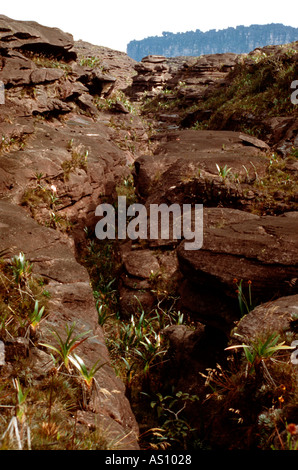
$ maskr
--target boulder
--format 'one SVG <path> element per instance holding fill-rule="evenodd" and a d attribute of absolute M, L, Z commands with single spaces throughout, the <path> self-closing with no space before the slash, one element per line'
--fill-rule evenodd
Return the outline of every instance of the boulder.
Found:
<path fill-rule="evenodd" d="M 3 15 L 0 15 L 0 46 L 2 50 L 14 50 L 27 53 L 29 52 L 40 53 L 60 59 L 69 60 L 76 60 L 76 53 L 72 50 L 74 44 L 72 35 L 64 32 L 57 28 L 52 28 L 44 26 L 32 21 L 20 21 L 11 19 Z"/>
<path fill-rule="evenodd" d="M 145 91 L 149 97 L 149 94 L 154 95 L 156 91 L 162 89 L 166 83 L 172 76 L 169 72 L 169 67 L 166 62 L 166 58 L 159 56 L 148 56 L 143 59 L 140 63 L 136 63 L 134 68 L 137 73 L 132 79 L 132 83 L 130 87 L 125 90 L 134 100 L 138 100 L 142 96 Z"/>
<path fill-rule="evenodd" d="M 42 67 L 44 68 L 38 68 L 33 71 L 30 76 L 31 82 L 31 83 L 36 85 L 41 83 L 52 82 L 58 80 L 64 76 L 64 72 L 62 69 L 48 68 Z"/>
<path fill-rule="evenodd" d="M 109 96 L 113 90 L 116 82 L 116 78 L 106 73 L 104 73 L 99 69 L 87 69 L 82 77 L 80 77 L 80 81 L 86 86 L 91 94 L 101 95 L 105 97 Z"/>
<path fill-rule="evenodd" d="M 269 145 L 265 142 L 252 136 L 243 134 L 244 133 L 240 133 L 239 136 L 240 139 L 247 145 L 251 145 L 261 149 L 269 151 L 270 149 Z"/>
<path fill-rule="evenodd" d="M 197 97 L 201 98 L 206 90 L 206 85 L 211 85 L 220 80 L 223 80 L 230 71 L 234 68 L 237 61 L 238 55 L 231 53 L 225 53 L 221 54 L 216 54 L 204 55 L 198 58 L 187 59 L 175 72 L 171 69 L 173 77 L 169 81 L 167 85 L 170 87 L 176 86 L 180 83 L 183 83 L 182 89 L 187 99 L 193 98 L 196 99 L 196 95 L 194 93 L 195 88 L 198 93 Z"/>
<path fill-rule="evenodd" d="M 183 305 L 197 316 L 203 323 L 215 325 L 229 329 L 240 313 L 236 291 L 240 281 L 243 283 L 243 291 L 248 301 L 248 283 L 251 283 L 252 295 L 252 301 L 255 305 L 287 295 L 295 295 L 298 291 L 298 287 L 295 281 L 297 274 L 298 253 L 295 239 L 298 227 L 298 212 L 287 213 L 277 217 L 271 216 L 260 217 L 240 211 L 212 208 L 204 210 L 204 237 L 202 249 L 195 251 L 185 250 L 185 240 L 180 244 L 177 250 L 180 269 L 184 277 L 185 281 L 181 289 L 181 300 Z"/>
<path fill-rule="evenodd" d="M 81 109 L 88 115 L 91 116 L 95 116 L 99 113 L 94 103 L 92 96 L 89 96 L 91 95 L 87 93 L 83 93 L 78 96 L 78 97 L 76 101 Z"/>
<path fill-rule="evenodd" d="M 297 332 L 298 324 L 298 294 L 281 297 L 275 300 L 263 303 L 247 314 L 237 323 L 231 334 L 231 339 L 232 343 L 247 342 L 249 343 L 261 338 L 267 338 L 271 335 L 275 334 L 279 334 L 284 341 L 287 336 L 292 340 Z"/>
<path fill-rule="evenodd" d="M 172 376 L 177 384 L 186 390 L 188 386 L 189 389 L 199 382 L 199 371 L 205 371 L 206 367 L 210 367 L 215 365 L 217 360 L 222 356 L 222 352 L 227 343 L 225 336 L 220 331 L 205 325 L 197 323 L 195 329 L 184 325 L 173 325 L 162 330 L 162 334 L 169 343 L 169 347 L 167 353 L 167 364 L 165 373 Z"/>
<path fill-rule="evenodd" d="M 245 145 L 238 132 L 226 131 L 184 131 L 180 130 L 159 135 L 153 155 L 145 155 L 138 158 L 135 162 L 135 181 L 136 189 L 141 198 L 146 199 L 146 204 L 163 202 L 174 203 L 187 203 L 192 202 L 216 205 L 220 203 L 232 207 L 242 208 L 248 206 L 253 195 L 251 188 L 246 184 L 256 179 L 256 173 L 261 177 L 266 172 L 266 162 L 265 155 L 258 147 Z M 220 176 L 218 168 L 230 168 L 226 180 Z M 237 183 L 242 180 L 242 184 Z"/>
<path fill-rule="evenodd" d="M 114 89 L 116 90 L 120 89 L 121 90 L 125 89 L 131 84 L 133 75 L 135 74 L 134 68 L 136 61 L 131 58 L 125 53 L 120 51 L 116 51 L 106 47 L 91 44 L 85 41 L 80 40 L 74 42 L 74 49 L 78 57 L 78 62 L 80 63 L 88 62 L 88 58 L 96 58 L 104 73 L 108 72 L 108 74 L 115 78 Z"/>
<path fill-rule="evenodd" d="M 164 56 L 158 55 L 149 55 L 143 58 L 142 58 L 141 62 L 144 63 L 152 63 L 154 64 L 159 63 L 163 63 L 167 60 L 166 59 Z"/>
<path fill-rule="evenodd" d="M 149 250 L 133 250 L 124 254 L 122 258 L 124 263 L 124 267 L 131 276 L 144 279 L 148 279 L 152 275 L 156 274 L 160 267 L 156 256 Z"/>
<path fill-rule="evenodd" d="M 31 77 L 32 73 L 36 70 L 35 64 L 29 59 L 25 57 L 20 53 L 16 51 L 12 50 L 13 51 L 8 51 L 2 60 L 2 68 L 0 71 L 0 79 L 6 87 L 13 86 L 22 86 L 31 84 Z"/>
<path fill-rule="evenodd" d="M 285 157 L 291 152 L 292 148 L 298 146 L 298 121 L 297 117 L 293 116 L 286 116 L 282 117 L 274 117 L 266 119 L 263 123 L 266 130 L 267 134 L 268 141 L 273 148 L 284 157 Z"/>

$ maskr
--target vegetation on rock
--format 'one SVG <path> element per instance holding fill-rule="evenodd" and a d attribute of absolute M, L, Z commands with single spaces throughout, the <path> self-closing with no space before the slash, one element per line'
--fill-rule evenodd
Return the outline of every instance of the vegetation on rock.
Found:
<path fill-rule="evenodd" d="M 6 86 L 6 100 L 1 113 L 0 171 L 1 210 L 0 265 L 0 445 L 2 449 L 151 449 L 180 451 L 198 449 L 297 450 L 297 363 L 292 360 L 297 336 L 297 126 L 297 109 L 290 100 L 291 82 L 297 78 L 297 44 L 266 48 L 240 57 L 204 57 L 181 63 L 154 57 L 137 65 L 121 53 L 78 42 L 58 30 L 52 44 L 42 26 L 33 40 L 27 25 L 0 17 L 1 25 L 22 41 L 20 52 L 15 53 L 13 40 L 2 41 L 6 59 L 0 75 Z M 128 204 L 203 203 L 205 239 L 201 252 L 188 253 L 183 240 L 97 240 L 94 234 L 96 205 L 109 201 L 117 210 L 117 196 L 126 196 Z"/>

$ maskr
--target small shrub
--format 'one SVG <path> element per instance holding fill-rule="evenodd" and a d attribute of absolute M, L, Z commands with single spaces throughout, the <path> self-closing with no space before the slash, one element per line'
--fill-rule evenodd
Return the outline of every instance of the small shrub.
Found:
<path fill-rule="evenodd" d="M 64 174 L 64 178 L 66 182 L 69 178 L 70 173 L 78 169 L 83 169 L 86 173 L 88 162 L 88 150 L 84 149 L 82 145 L 75 145 L 72 143 L 69 144 L 69 149 L 71 153 L 71 156 L 70 160 L 66 160 L 61 164 Z"/>

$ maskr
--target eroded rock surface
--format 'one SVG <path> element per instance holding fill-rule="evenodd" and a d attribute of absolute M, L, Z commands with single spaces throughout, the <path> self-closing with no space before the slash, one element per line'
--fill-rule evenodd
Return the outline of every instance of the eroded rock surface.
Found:
<path fill-rule="evenodd" d="M 219 317 L 229 325 L 231 321 L 231 313 L 237 311 L 236 304 L 235 291 L 240 279 L 245 287 L 245 295 L 248 296 L 248 282 L 251 282 L 254 301 L 258 304 L 279 297 L 297 293 L 297 287 L 293 281 L 296 277 L 297 271 L 297 244 L 295 240 L 298 220 L 297 213 L 290 213 L 277 217 L 258 217 L 239 211 L 223 209 L 211 209 L 205 212 L 206 216 L 203 247 L 199 250 L 192 252 L 184 249 L 185 242 L 181 243 L 177 251 L 180 267 L 187 281 L 182 289 L 182 300 L 188 308 L 192 309 L 208 323 L 208 312 L 210 312 L 210 320 L 214 321 L 214 317 Z"/>
<path fill-rule="evenodd" d="M 51 343 L 51 335 L 48 331 L 52 329 L 62 332 L 66 325 L 76 324 L 76 333 L 80 333 L 88 331 L 90 339 L 84 342 L 79 353 L 85 363 L 94 364 L 98 359 L 107 364 L 99 370 L 96 377 L 99 384 L 99 392 L 95 392 L 90 405 L 95 420 L 102 419 L 111 430 L 115 429 L 114 423 L 116 422 L 116 430 L 122 434 L 124 448 L 138 448 L 137 442 L 138 428 L 125 395 L 124 385 L 115 375 L 111 365 L 102 330 L 98 325 L 96 311 L 88 273 L 75 259 L 71 243 L 54 230 L 40 225 L 25 213 L 24 209 L 1 199 L 0 204 L 1 223 L 0 244 L 0 250 L 10 248 L 12 254 L 24 253 L 28 261 L 33 264 L 33 273 L 43 277 L 47 281 L 47 288 L 52 295 L 48 306 L 49 314 L 42 328 L 42 341 Z M 31 352 L 37 368 L 37 362 L 42 360 L 34 348 Z M 47 364 L 51 363 L 50 356 L 47 355 Z M 37 372 L 41 373 L 41 366 Z"/>
<path fill-rule="evenodd" d="M 48 316 L 40 330 L 43 341 L 52 339 L 49 330 L 54 329 L 62 333 L 67 325 L 75 324 L 77 333 L 90 331 L 90 338 L 81 345 L 79 354 L 88 366 L 99 360 L 106 364 L 96 374 L 97 387 L 90 399 L 87 409 L 81 411 L 77 424 L 88 429 L 96 422 L 120 442 L 119 447 L 126 449 L 138 449 L 138 426 L 125 393 L 125 386 L 116 376 L 111 364 L 102 328 L 98 324 L 98 316 L 87 270 L 77 262 L 77 249 L 84 240 L 84 227 L 95 228 L 95 208 L 105 198 L 114 197 L 117 184 L 129 174 L 128 166 L 134 159 L 133 153 L 121 148 L 114 140 L 115 129 L 109 126 L 111 114 L 107 115 L 96 106 L 95 95 L 104 99 L 114 88 L 117 78 L 97 67 L 79 61 L 72 36 L 57 29 L 44 27 L 33 22 L 20 22 L 1 16 L 0 21 L 0 80 L 5 84 L 5 102 L 0 109 L 1 156 L 0 161 L 0 250 L 10 249 L 10 256 L 17 255 L 22 251 L 33 266 L 34 275 L 43 277 L 51 296 L 48 306 Z M 52 363 L 51 356 L 39 348 L 30 348 L 32 370 L 37 378 L 49 372 L 48 365 Z M 127 73 L 127 69 L 119 73 L 123 80 Z M 29 351 L 28 345 L 20 343 L 20 347 Z M 112 55 L 115 65 L 117 54 L 115 50 Z M 5 350 L 9 358 L 9 344 Z M 80 48 L 80 58 L 85 55 Z"/>
<path fill-rule="evenodd" d="M 115 436 L 120 434 L 124 449 L 138 449 L 138 427 L 125 394 L 125 388 L 112 369 L 102 329 L 98 325 L 98 317 L 87 271 L 76 259 L 79 249 L 85 242 L 85 231 L 93 232 L 96 223 L 95 208 L 102 202 L 115 201 L 121 183 L 127 191 L 132 165 L 137 198 L 149 209 L 152 204 L 203 204 L 203 245 L 199 250 L 188 251 L 185 238 L 162 237 L 125 241 L 119 244 L 120 274 L 116 282 L 124 319 L 140 310 L 151 313 L 156 307 L 173 301 L 194 328 L 176 325 L 161 333 L 169 342 L 169 365 L 175 385 L 195 388 L 198 382 L 197 371 L 214 364 L 220 355 L 233 328 L 244 336 L 253 337 L 260 324 L 282 330 L 294 328 L 297 297 L 297 239 L 298 225 L 297 190 L 297 164 L 294 158 L 276 163 L 272 151 L 277 149 L 284 158 L 297 142 L 297 120 L 294 115 L 266 119 L 267 132 L 265 141 L 245 132 L 230 130 L 232 123 L 223 122 L 221 130 L 188 130 L 181 127 L 191 125 L 204 116 L 198 114 L 181 117 L 181 110 L 169 112 L 167 104 L 177 100 L 189 106 L 224 85 L 228 72 L 234 69 L 239 57 L 233 54 L 188 58 L 165 59 L 159 56 L 148 56 L 138 64 L 122 53 L 81 41 L 74 42 L 71 35 L 30 22 L 19 22 L 0 16 L 0 79 L 5 85 L 5 103 L 1 105 L 0 126 L 0 251 L 9 247 L 15 255 L 22 250 L 34 267 L 34 272 L 47 280 L 50 293 L 49 314 L 41 334 L 47 339 L 47 326 L 63 329 L 66 324 L 75 322 L 79 331 L 90 330 L 94 336 L 81 345 L 80 353 L 88 363 L 94 363 L 100 356 L 107 364 L 98 371 L 99 394 L 93 395 L 88 409 L 78 413 L 78 424 L 89 426 L 95 414 Z M 253 303 L 259 306 L 240 320 L 238 290 L 240 281 L 246 296 L 251 285 Z M 48 353 L 34 348 L 32 355 L 32 369 L 38 374 L 47 374 Z M 159 108 L 140 114 L 138 106 L 146 94 L 156 100 Z M 134 101 L 135 109 L 128 102 L 111 98 L 115 92 L 127 93 Z M 17 347 L 28 352 L 28 341 L 19 341 Z"/>
<path fill-rule="evenodd" d="M 237 324 L 232 333 L 232 339 L 233 343 L 239 343 L 239 341 L 248 342 L 252 342 L 271 335 L 278 334 L 284 339 L 286 335 L 291 333 L 293 339 L 297 330 L 298 298 L 297 294 L 281 297 L 273 301 L 267 302 L 257 307 L 242 318 Z"/>

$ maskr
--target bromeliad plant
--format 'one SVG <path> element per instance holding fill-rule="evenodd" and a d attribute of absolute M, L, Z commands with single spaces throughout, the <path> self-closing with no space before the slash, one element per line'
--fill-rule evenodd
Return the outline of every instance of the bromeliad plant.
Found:
<path fill-rule="evenodd" d="M 99 359 L 89 370 L 84 362 L 78 355 L 74 354 L 74 356 L 69 356 L 70 361 L 76 368 L 80 373 L 84 381 L 88 388 L 89 390 L 93 384 L 95 373 L 107 363 L 100 363 Z"/>
<path fill-rule="evenodd" d="M 32 266 L 28 260 L 26 260 L 26 258 L 23 252 L 20 252 L 19 255 L 15 255 L 12 259 L 11 262 L 11 266 L 14 278 L 15 281 L 17 285 L 25 284 L 28 280 L 31 274 L 32 270 Z"/>
<path fill-rule="evenodd" d="M 37 299 L 35 302 L 34 310 L 30 313 L 29 312 L 30 325 L 34 333 L 36 330 L 36 329 L 40 323 L 44 314 L 45 307 L 43 305 L 40 309 L 39 307 L 39 303 Z"/>
<path fill-rule="evenodd" d="M 218 174 L 223 180 L 224 181 L 226 180 L 228 176 L 231 171 L 231 168 L 226 165 L 223 167 L 222 167 L 217 164 L 216 165 L 216 169 L 217 167 Z"/>
<path fill-rule="evenodd" d="M 249 367 L 249 370 L 252 374 L 253 371 L 258 372 L 261 364 L 266 368 L 265 361 L 270 358 L 276 353 L 280 351 L 285 350 L 293 349 L 293 347 L 285 345 L 285 341 L 281 342 L 278 342 L 280 338 L 280 334 L 273 333 L 265 340 L 261 338 L 258 338 L 253 341 L 249 345 L 245 344 L 230 346 L 225 350 L 230 350 L 234 349 L 243 348 L 246 360 Z"/>
<path fill-rule="evenodd" d="M 150 370 L 153 365 L 158 357 L 163 356 L 166 352 L 166 350 L 163 350 L 159 347 L 161 346 L 160 335 L 155 332 L 154 331 L 152 337 L 145 336 L 143 341 L 140 342 L 140 348 L 135 350 L 135 352 L 141 359 L 142 364 L 145 383 L 148 383 Z"/>
<path fill-rule="evenodd" d="M 40 343 L 40 345 L 46 347 L 50 349 L 56 353 L 56 358 L 53 357 L 55 364 L 60 362 L 60 366 L 62 363 L 68 371 L 69 369 L 69 363 L 70 357 L 70 353 L 90 337 L 85 336 L 90 332 L 84 332 L 73 337 L 75 326 L 74 322 L 70 327 L 66 324 L 66 337 L 64 340 L 57 330 L 50 331 L 56 339 L 58 344 L 56 347 L 50 344 Z M 86 338 L 81 339 L 84 335 Z"/>

